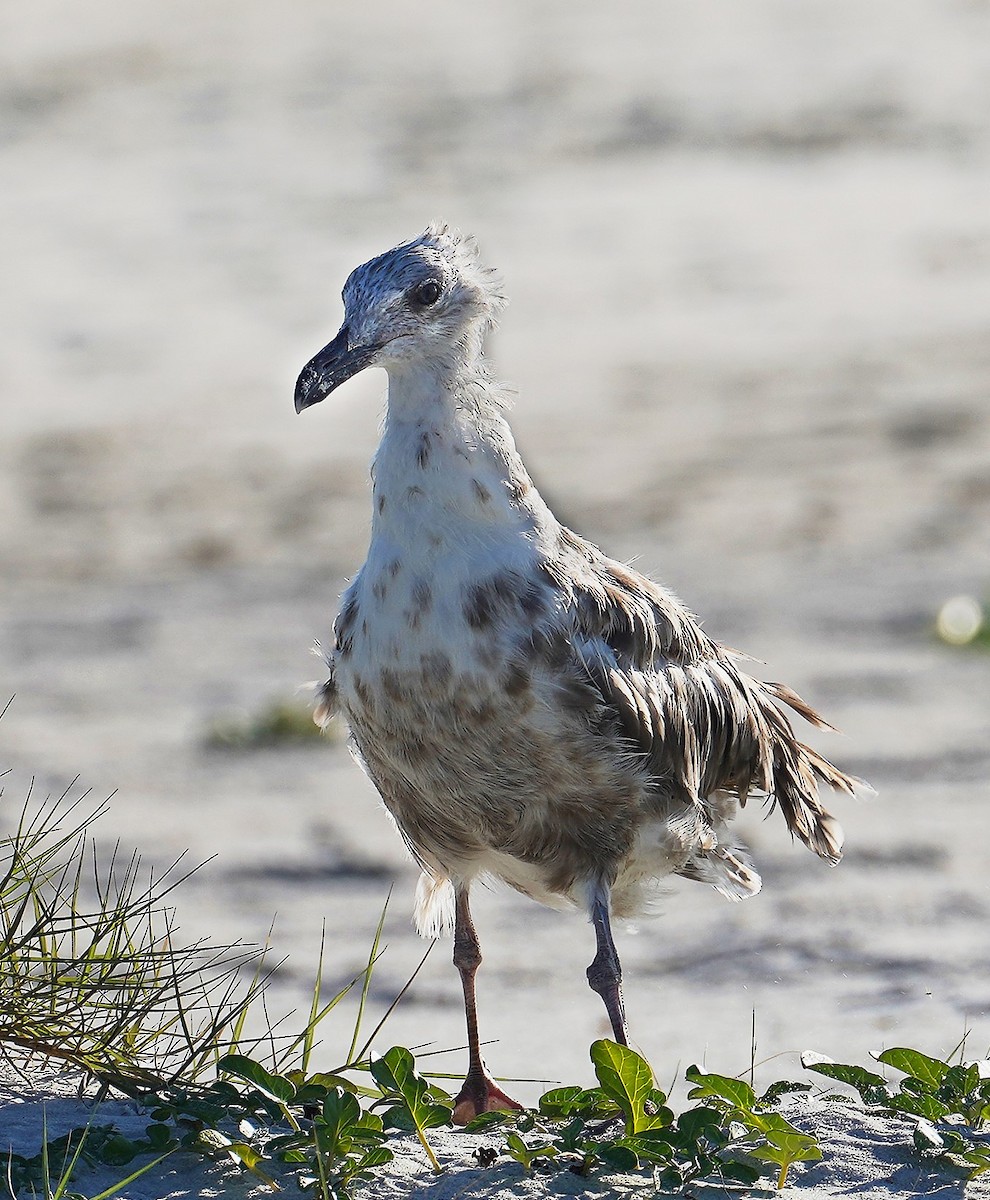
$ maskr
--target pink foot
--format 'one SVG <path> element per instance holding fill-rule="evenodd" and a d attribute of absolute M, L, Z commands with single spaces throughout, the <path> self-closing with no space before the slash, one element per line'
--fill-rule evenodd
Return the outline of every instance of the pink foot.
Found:
<path fill-rule="evenodd" d="M 522 1106 L 504 1093 L 483 1070 L 479 1073 L 469 1073 L 455 1101 L 451 1120 L 456 1124 L 465 1125 L 482 1113 L 494 1111 L 522 1111 Z"/>

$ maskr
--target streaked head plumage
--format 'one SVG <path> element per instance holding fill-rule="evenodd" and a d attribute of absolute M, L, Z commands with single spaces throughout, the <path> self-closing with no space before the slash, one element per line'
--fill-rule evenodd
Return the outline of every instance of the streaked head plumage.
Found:
<path fill-rule="evenodd" d="M 344 322 L 337 337 L 304 368 L 296 387 L 297 412 L 319 400 L 356 372 L 372 364 L 394 369 L 429 358 L 441 363 L 463 356 L 469 347 L 480 351 L 482 341 L 505 302 L 497 274 L 481 264 L 475 240 L 441 223 L 433 223 L 418 237 L 402 243 L 356 268 L 349 276 L 342 291 L 345 310 Z"/>
<path fill-rule="evenodd" d="M 356 268 L 347 279 L 342 292 L 347 319 L 363 317 L 371 310 L 404 304 L 414 312 L 434 319 L 448 315 L 471 319 L 493 319 L 505 302 L 496 273 L 481 264 L 476 241 L 443 224 L 433 223 L 418 237 L 402 243 Z M 435 298 L 425 303 L 416 290 L 430 284 L 438 285 Z"/>

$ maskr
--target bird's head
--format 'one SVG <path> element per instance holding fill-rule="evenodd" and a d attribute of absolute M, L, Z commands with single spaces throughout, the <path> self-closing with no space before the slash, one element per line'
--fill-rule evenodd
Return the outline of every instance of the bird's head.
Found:
<path fill-rule="evenodd" d="M 297 413 L 320 401 L 344 381 L 372 364 L 396 371 L 432 359 L 440 367 L 480 353 L 481 343 L 504 301 L 495 274 L 480 264 L 475 241 L 436 223 L 418 237 L 400 245 L 354 269 L 343 287 L 344 322 L 336 337 L 303 368 L 296 385 L 295 406 Z"/>

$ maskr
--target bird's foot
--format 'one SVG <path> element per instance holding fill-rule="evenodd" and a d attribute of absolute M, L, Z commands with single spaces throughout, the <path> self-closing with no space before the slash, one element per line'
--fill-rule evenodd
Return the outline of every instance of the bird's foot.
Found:
<path fill-rule="evenodd" d="M 522 1111 L 522 1106 L 503 1092 L 483 1069 L 476 1072 L 470 1072 L 454 1102 L 452 1121 L 456 1124 L 465 1125 L 481 1114 L 493 1111 L 504 1111 L 509 1112 Z"/>

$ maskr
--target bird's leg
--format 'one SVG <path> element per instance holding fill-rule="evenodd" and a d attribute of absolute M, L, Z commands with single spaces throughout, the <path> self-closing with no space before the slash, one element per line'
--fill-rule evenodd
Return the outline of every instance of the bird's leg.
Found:
<path fill-rule="evenodd" d="M 466 1124 L 482 1113 L 497 1110 L 520 1110 L 521 1106 L 501 1091 L 488 1074 L 481 1055 L 478 1028 L 475 988 L 475 976 L 482 959 L 479 941 L 469 908 L 467 886 L 458 886 L 456 896 L 453 962 L 460 973 L 464 997 L 469 1053 L 469 1067 L 465 1081 L 454 1103 L 452 1118 L 455 1123 Z"/>
<path fill-rule="evenodd" d="M 593 893 L 591 905 L 591 918 L 596 932 L 597 950 L 594 960 L 587 970 L 588 982 L 592 989 L 602 997 L 612 1026 L 615 1041 L 622 1045 L 628 1045 L 627 1039 L 624 1006 L 621 988 L 621 968 L 610 927 L 608 891 L 598 886 Z"/>

